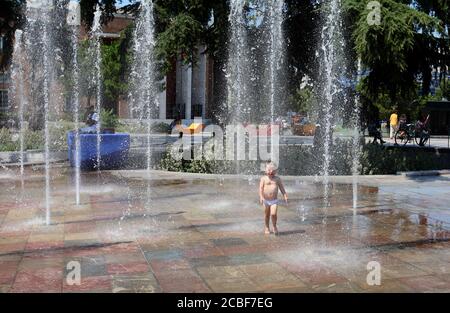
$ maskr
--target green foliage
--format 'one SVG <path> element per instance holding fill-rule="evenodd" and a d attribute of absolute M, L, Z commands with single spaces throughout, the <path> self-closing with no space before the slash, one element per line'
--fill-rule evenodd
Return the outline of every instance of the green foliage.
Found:
<path fill-rule="evenodd" d="M 414 150 L 390 149 L 377 145 L 369 144 L 364 147 L 361 159 L 361 173 L 364 175 L 387 175 L 396 174 L 397 172 L 412 171 L 417 171 L 442 169 L 442 161 L 439 160 L 439 156 L 430 157 L 430 152 Z"/>
<path fill-rule="evenodd" d="M 420 11 L 417 6 L 410 5 L 409 1 L 391 0 L 380 0 L 381 8 L 381 25 L 369 25 L 367 18 L 371 12 L 367 6 L 368 1 L 352 0 L 344 0 L 345 11 L 349 20 L 350 30 L 354 48 L 366 69 L 370 70 L 369 75 L 360 82 L 360 90 L 367 103 L 379 107 L 380 111 L 389 111 L 395 104 L 401 109 L 417 98 L 417 89 L 416 78 L 418 74 L 428 75 L 431 70 L 431 66 L 438 64 L 440 56 L 435 45 L 435 32 L 443 32 L 443 22 L 427 12 Z M 423 90 L 427 90 L 425 84 Z"/>
<path fill-rule="evenodd" d="M 83 74 L 78 77 L 80 77 L 79 84 L 80 96 L 89 98 L 95 96 L 95 89 L 92 83 L 94 80 L 94 75 L 95 68 L 93 59 L 90 55 L 90 45 L 91 43 L 89 39 L 84 39 L 86 40 L 81 41 L 79 45 L 78 54 L 78 58 L 79 72 Z"/>
<path fill-rule="evenodd" d="M 116 129 L 117 132 L 121 132 L 135 134 L 146 134 L 148 131 L 148 125 L 144 121 L 140 123 L 135 122 L 131 123 L 120 122 Z M 171 129 L 169 124 L 162 122 L 156 122 L 151 125 L 150 133 L 161 134 L 169 134 Z"/>
<path fill-rule="evenodd" d="M 0 151 L 4 152 L 5 151 L 20 151 L 20 146 L 19 135 L 18 133 L 14 133 L 10 130 L 6 128 L 0 128 Z M 24 134 L 24 150 L 39 150 L 43 149 L 44 145 L 44 136 L 42 131 L 36 131 L 26 130 Z"/>
<path fill-rule="evenodd" d="M 318 72 L 317 69 L 319 65 L 320 59 L 315 56 L 317 49 L 320 36 L 321 21 L 320 11 L 318 8 L 320 1 L 302 0 L 285 0 L 286 8 L 284 27 L 287 45 L 286 46 L 286 62 L 288 66 L 286 67 L 288 78 L 286 82 L 289 86 L 290 93 L 294 96 L 305 74 L 312 78 L 316 78 Z"/>
<path fill-rule="evenodd" d="M 40 150 L 44 148 L 44 141 L 45 141 L 43 132 L 41 131 L 33 131 L 29 130 L 25 132 L 24 141 L 25 150 Z"/>
<path fill-rule="evenodd" d="M 447 162 L 444 156 L 417 149 L 407 150 L 400 148 L 390 148 L 373 144 L 367 144 L 362 147 L 360 157 L 360 175 L 390 175 L 405 171 L 412 171 L 442 169 L 446 167 Z M 320 175 L 322 168 L 322 163 L 317 156 L 318 151 L 309 146 L 280 147 L 280 154 L 279 175 L 296 175 L 309 176 Z M 200 160 L 186 161 L 174 157 L 171 153 L 166 153 L 159 165 L 159 169 L 176 172 L 230 174 L 236 174 L 236 162 L 224 161 L 215 161 L 205 156 Z M 351 141 L 336 139 L 335 144 L 331 150 L 330 175 L 351 175 L 352 171 L 354 150 Z M 256 174 L 260 172 L 259 167 L 262 162 L 252 161 L 239 161 L 240 171 Z"/>
<path fill-rule="evenodd" d="M 450 100 L 450 84 L 447 80 L 443 80 L 440 85 L 438 89 L 436 90 L 436 94 L 433 100 L 441 101 L 441 100 L 445 99 Z"/>
<path fill-rule="evenodd" d="M 1 128 L 0 131 L 0 151 L 17 151 L 17 142 L 13 141 L 12 139 L 12 135 L 8 129 L 6 128 Z"/>
<path fill-rule="evenodd" d="M 160 59 L 166 60 L 166 67 L 171 67 L 170 60 L 171 60 L 181 55 L 185 63 L 187 64 L 195 61 L 196 48 L 202 31 L 202 26 L 192 15 L 181 13 L 172 19 L 166 30 L 158 36 L 157 45 L 157 53 Z"/>
<path fill-rule="evenodd" d="M 107 23 L 108 21 L 112 19 L 113 15 L 116 11 L 116 5 L 123 0 L 80 0 L 81 15 L 82 21 L 87 27 L 89 30 L 92 25 L 93 19 L 97 4 L 99 4 L 102 10 L 102 17 L 101 19 L 103 24 Z"/>
<path fill-rule="evenodd" d="M 101 127 L 104 128 L 113 128 L 115 129 L 118 125 L 119 127 L 119 120 L 117 114 L 116 115 L 112 109 L 108 110 L 109 109 L 102 109 L 101 112 L 100 116 L 101 122 Z"/>
<path fill-rule="evenodd" d="M 169 70 L 174 59 L 181 55 L 185 63 L 196 63 L 197 55 L 196 47 L 203 44 L 207 46 L 208 53 L 213 56 L 220 55 L 223 59 L 225 50 L 223 46 L 227 38 L 228 18 L 228 8 L 229 2 L 225 0 L 209 1 L 211 0 L 154 0 L 157 37 L 157 55 L 164 64 L 163 71 L 165 72 Z M 214 23 L 210 24 L 213 16 Z"/>
<path fill-rule="evenodd" d="M 138 123 L 134 122 L 131 124 L 130 124 L 123 122 L 119 122 L 119 124 L 116 128 L 116 132 L 125 133 L 135 134 L 139 134 L 146 133 L 147 127 L 147 126 L 142 123 Z"/>
<path fill-rule="evenodd" d="M 317 98 L 316 98 L 312 87 L 306 87 L 304 88 L 298 88 L 296 92 L 293 96 L 291 96 L 290 102 L 291 104 L 290 109 L 291 109 L 295 112 L 302 112 L 309 113 L 311 112 L 313 108 L 317 107 Z"/>
<path fill-rule="evenodd" d="M 158 122 L 160 123 L 156 123 L 151 126 L 151 132 L 154 133 L 160 133 L 165 134 L 170 133 L 171 129 L 169 124 L 162 122 Z"/>
<path fill-rule="evenodd" d="M 159 165 L 159 169 L 168 171 L 177 172 L 187 172 L 186 168 L 184 167 L 185 163 L 181 160 L 174 158 L 174 157 L 171 153 L 167 152 L 161 160 Z"/>
<path fill-rule="evenodd" d="M 25 19 L 23 12 L 25 5 L 26 0 L 2 0 L 0 3 L 0 34 L 4 35 L 4 41 L 3 53 L 0 54 L 0 70 L 4 70 L 7 65 L 9 64 L 13 50 L 14 34 L 16 29 L 20 29 L 24 23 Z"/>
<path fill-rule="evenodd" d="M 110 44 L 105 44 L 101 46 L 102 54 L 102 73 L 104 94 L 110 102 L 114 102 L 118 100 L 119 96 L 125 93 L 127 89 L 127 84 L 123 82 L 122 77 L 123 70 L 121 52 L 121 41 L 117 41 Z"/>

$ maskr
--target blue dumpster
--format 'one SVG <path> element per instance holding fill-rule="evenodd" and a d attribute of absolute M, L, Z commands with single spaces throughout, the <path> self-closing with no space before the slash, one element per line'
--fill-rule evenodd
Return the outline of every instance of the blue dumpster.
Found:
<path fill-rule="evenodd" d="M 130 135 L 123 133 L 117 133 L 113 134 L 101 134 L 100 151 L 100 169 L 106 170 L 113 169 L 117 169 L 125 167 L 127 162 L 130 146 Z M 80 134 L 80 168 L 83 170 L 93 170 L 98 168 L 97 163 L 97 134 Z M 76 151 L 75 146 L 75 132 L 68 132 L 68 147 L 69 159 L 71 167 L 75 167 L 75 155 Z"/>

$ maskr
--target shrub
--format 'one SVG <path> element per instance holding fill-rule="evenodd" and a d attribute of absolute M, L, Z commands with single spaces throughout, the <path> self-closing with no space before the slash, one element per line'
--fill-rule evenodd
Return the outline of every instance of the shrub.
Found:
<path fill-rule="evenodd" d="M 44 147 L 44 141 L 45 143 L 43 131 L 34 131 L 26 130 L 24 136 L 24 140 L 25 150 L 42 150 Z"/>
<path fill-rule="evenodd" d="M 119 121 L 118 116 L 114 113 L 112 109 L 110 110 L 102 109 L 101 112 L 100 116 L 101 120 L 101 127 L 104 128 L 114 128 L 114 129 L 119 126 Z"/>
<path fill-rule="evenodd" d="M 170 133 L 171 129 L 170 125 L 166 123 L 162 122 L 158 123 L 156 123 L 151 126 L 151 132 L 154 133 L 163 133 L 165 134 Z"/>
<path fill-rule="evenodd" d="M 442 160 L 439 158 L 444 158 L 445 156 L 434 155 L 426 151 L 417 149 L 409 150 L 404 150 L 400 148 L 389 149 L 378 145 L 369 144 L 364 147 L 361 159 L 361 173 L 365 175 L 382 175 L 395 174 L 402 171 L 415 171 L 439 169 L 443 168 Z"/>
<path fill-rule="evenodd" d="M 409 150 L 398 148 L 389 148 L 368 143 L 361 148 L 360 161 L 360 175 L 391 175 L 403 171 L 411 171 L 441 169 L 445 168 L 446 162 L 445 155 L 432 154 L 431 152 L 417 149 Z M 261 161 L 241 161 L 237 162 L 229 161 L 214 161 L 206 156 L 199 160 L 177 160 L 173 155 L 167 153 L 160 163 L 160 169 L 171 171 L 197 173 L 218 173 L 229 174 L 240 173 L 259 174 Z M 310 176 L 323 174 L 322 153 L 310 146 L 281 147 L 279 170 L 280 175 L 301 175 Z M 337 140 L 331 150 L 330 175 L 352 175 L 352 170 L 354 153 L 351 141 Z"/>
<path fill-rule="evenodd" d="M 139 121 L 141 122 L 136 122 L 132 124 L 126 123 L 120 123 L 117 128 L 116 130 L 119 132 L 129 133 L 134 134 L 146 134 L 148 131 L 148 127 L 146 123 L 146 121 Z M 158 122 L 160 123 L 155 123 L 151 125 L 150 133 L 162 134 L 166 134 L 170 133 L 171 129 L 169 124 L 162 122 Z"/>

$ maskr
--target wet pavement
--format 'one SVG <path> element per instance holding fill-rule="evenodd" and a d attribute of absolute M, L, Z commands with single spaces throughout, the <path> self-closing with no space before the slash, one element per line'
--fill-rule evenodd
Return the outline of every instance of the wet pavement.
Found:
<path fill-rule="evenodd" d="M 258 203 L 258 181 L 256 177 L 211 176 L 156 172 L 124 171 L 82 174 L 81 205 L 75 205 L 74 180 L 70 169 L 62 167 L 52 169 L 51 212 L 51 225 L 45 224 L 44 181 L 41 170 L 29 171 L 23 181 L 12 171 L 0 171 L 0 292 L 450 292 L 450 176 L 411 178 L 399 176 L 360 177 L 358 208 L 353 211 L 351 177 L 336 177 L 332 179 L 332 194 L 327 204 L 323 200 L 323 185 L 314 177 L 285 177 L 285 183 L 291 202 L 281 207 L 279 213 L 279 236 L 264 234 L 263 213 Z M 369 261 L 381 265 L 381 286 L 369 286 L 367 282 Z M 80 264 L 80 285 L 66 278 L 73 277 L 72 264 Z"/>

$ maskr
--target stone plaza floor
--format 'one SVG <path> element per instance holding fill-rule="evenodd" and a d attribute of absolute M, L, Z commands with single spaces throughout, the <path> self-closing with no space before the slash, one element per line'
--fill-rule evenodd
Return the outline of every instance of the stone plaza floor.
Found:
<path fill-rule="evenodd" d="M 323 200 L 323 185 L 313 177 L 285 177 L 285 185 L 290 197 L 290 203 L 281 207 L 279 213 L 279 236 L 264 235 L 263 212 L 258 202 L 258 178 L 254 177 L 215 176 L 158 172 L 128 171 L 83 173 L 80 205 L 75 205 L 74 178 L 70 168 L 52 168 L 50 215 L 50 225 L 46 225 L 46 207 L 44 201 L 44 179 L 42 169 L 28 169 L 24 180 L 11 170 L 0 170 L 0 292 L 303 292 L 450 292 L 450 176 L 412 178 L 397 176 L 360 177 L 358 209 L 352 210 L 352 177 L 333 177 L 328 207 Z M 381 264 L 381 286 L 367 285 L 368 263 L 373 261 Z M 66 265 L 74 261 L 81 265 L 81 283 L 73 285 L 66 279 L 69 273 Z"/>

